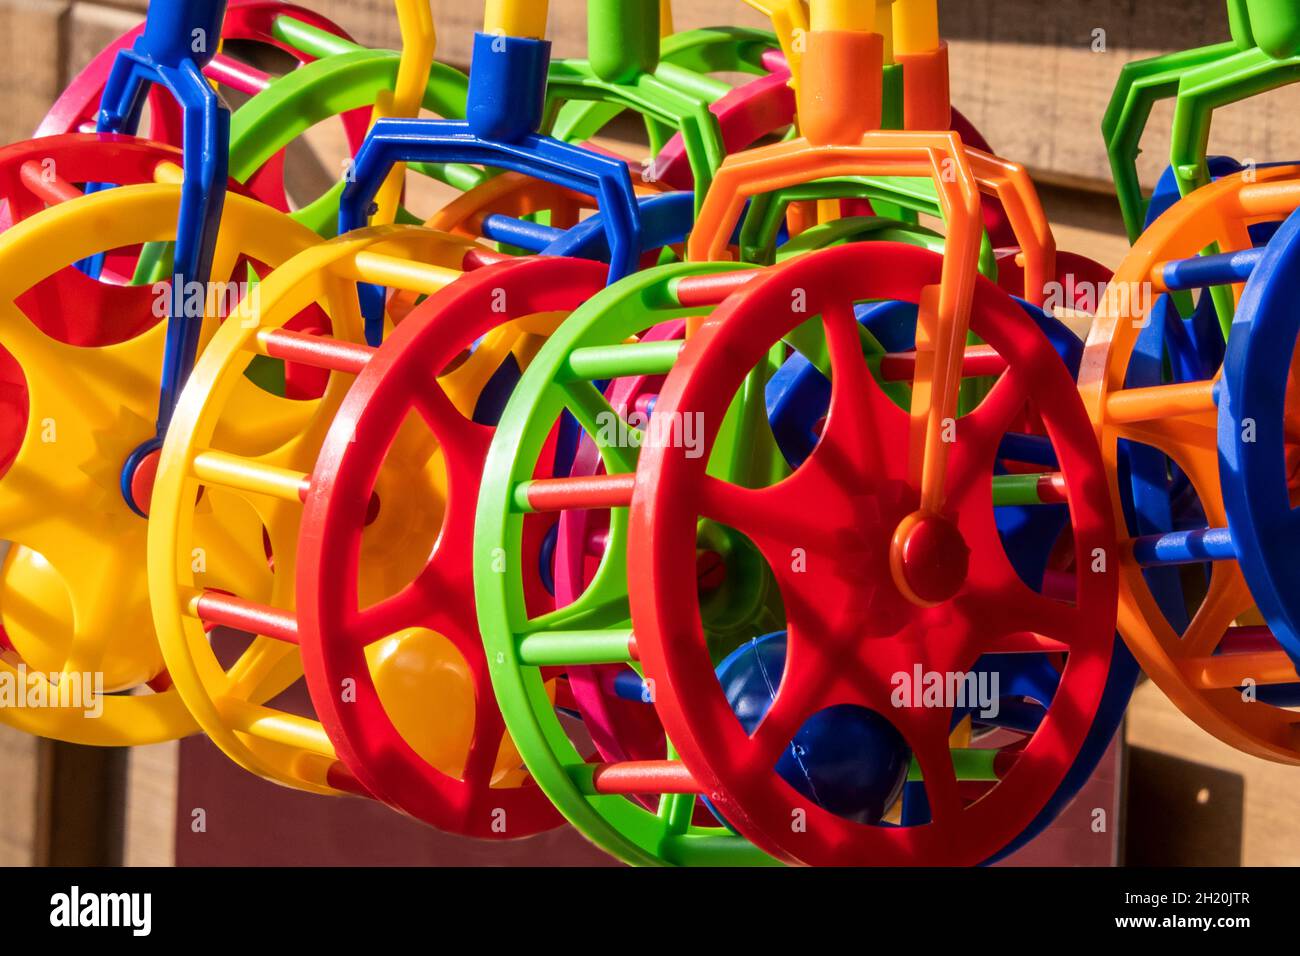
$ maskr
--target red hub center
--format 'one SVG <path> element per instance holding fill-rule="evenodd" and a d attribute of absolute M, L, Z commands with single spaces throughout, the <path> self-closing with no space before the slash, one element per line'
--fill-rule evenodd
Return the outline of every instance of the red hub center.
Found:
<path fill-rule="evenodd" d="M 966 579 L 969 568 L 970 549 L 955 524 L 940 515 L 916 513 L 905 518 L 895 532 L 891 563 L 896 583 L 907 598 L 917 604 L 934 605 L 951 599 L 959 592 Z"/>
<path fill-rule="evenodd" d="M 160 459 L 160 449 L 154 449 L 140 458 L 136 464 L 130 478 L 130 488 L 132 500 L 136 507 L 143 515 L 148 516 L 154 484 Z"/>

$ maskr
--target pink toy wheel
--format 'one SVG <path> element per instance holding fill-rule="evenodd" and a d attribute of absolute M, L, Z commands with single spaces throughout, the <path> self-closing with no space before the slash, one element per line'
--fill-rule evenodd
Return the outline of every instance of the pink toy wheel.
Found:
<path fill-rule="evenodd" d="M 624 665 L 598 665 L 567 668 L 568 682 L 585 727 L 603 760 L 612 761 L 662 759 L 665 755 L 664 732 L 654 709 L 643 702 L 624 700 L 611 690 L 617 673 L 626 669 Z M 603 557 L 602 536 L 608 534 L 608 522 L 601 512 L 583 509 L 568 509 L 561 514 L 556 548 L 554 577 L 557 606 L 564 607 L 578 598 L 590 583 Z M 624 419 L 633 411 L 645 411 L 644 399 L 657 395 L 663 384 L 663 376 L 640 376 L 619 379 L 612 385 L 607 396 L 611 407 Z M 585 433 L 569 472 L 569 477 L 593 476 L 603 472 L 600 447 Z M 656 326 L 641 337 L 641 342 L 668 341 L 684 337 L 685 325 L 681 320 Z"/>

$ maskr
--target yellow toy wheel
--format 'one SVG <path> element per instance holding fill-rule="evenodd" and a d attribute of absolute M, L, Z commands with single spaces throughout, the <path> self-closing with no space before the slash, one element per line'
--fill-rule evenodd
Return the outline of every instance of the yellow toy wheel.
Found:
<path fill-rule="evenodd" d="M 126 456 L 154 433 L 170 286 L 111 286 L 82 297 L 76 283 L 102 287 L 72 265 L 99 252 L 129 250 L 174 239 L 180 196 L 177 185 L 149 184 L 119 188 L 59 203 L 0 234 L 0 335 L 6 354 L 1 415 L 16 423 L 17 447 L 0 450 L 0 540 L 10 543 L 0 574 L 0 619 L 6 639 L 0 658 L 0 677 L 17 691 L 0 706 L 0 721 L 26 732 L 85 745 L 129 746 L 178 738 L 196 730 L 178 694 L 170 689 L 150 620 L 145 564 L 146 523 L 129 510 L 118 487 Z M 320 240 L 272 208 L 233 194 L 227 204 L 215 253 L 213 278 L 231 288 L 236 271 L 276 265 Z M 157 321 L 123 341 L 92 348 L 74 346 L 43 331 L 52 325 L 48 311 L 53 305 L 69 313 L 105 306 L 151 310 Z M 238 520 L 213 499 L 204 505 L 205 563 L 225 586 L 243 583 L 228 573 L 246 567 L 249 557 L 232 552 L 222 530 Z M 258 695 L 268 696 L 281 688 L 259 684 Z M 48 294 L 60 282 L 61 297 Z"/>
<path fill-rule="evenodd" d="M 333 746 L 319 721 L 269 706 L 256 692 L 269 672 L 294 681 L 302 674 L 293 610 L 299 526 L 319 451 L 341 403 L 371 351 L 365 344 L 355 283 L 368 282 L 430 294 L 459 276 L 474 243 L 423 227 L 381 226 L 359 230 L 309 249 L 272 272 L 261 284 L 257 315 L 247 323 L 228 323 L 217 331 L 186 386 L 161 453 L 149 520 L 148 573 L 153 615 L 168 673 L 199 725 L 230 758 L 252 773 L 311 793 L 359 791 L 337 759 Z M 246 555 L 245 580 L 228 588 L 192 560 L 204 546 L 200 517 L 205 500 L 249 517 L 248 523 L 225 529 Z M 292 400 L 258 389 L 245 374 L 256 357 L 300 360 L 329 372 L 320 398 Z M 381 590 L 412 561 L 421 557 L 412 540 L 425 527 L 414 518 L 398 524 L 385 553 L 368 555 L 362 583 Z M 230 666 L 218 657 L 206 633 L 216 624 L 257 636 Z M 328 336 L 286 331 L 284 325 L 313 306 L 325 311 L 332 330 Z"/>

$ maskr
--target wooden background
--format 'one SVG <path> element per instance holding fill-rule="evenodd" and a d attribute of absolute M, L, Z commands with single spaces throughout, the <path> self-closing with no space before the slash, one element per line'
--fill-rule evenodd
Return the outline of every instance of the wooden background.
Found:
<path fill-rule="evenodd" d="M 1114 267 L 1125 251 L 1099 127 L 1121 64 L 1153 53 L 1221 41 L 1228 36 L 1221 0 L 1056 0 L 941 0 L 943 30 L 951 45 L 954 100 L 1001 154 L 1028 164 L 1040 184 L 1062 248 L 1078 250 Z M 1124 849 L 1131 862 L 1300 864 L 1300 771 L 1243 757 L 1209 737 L 1171 708 L 1153 685 L 1140 687 L 1128 716 L 1129 804 Z M 205 741 L 187 744 L 182 759 L 175 744 L 99 756 L 88 779 L 84 756 L 0 730 L 0 865 L 84 859 L 86 854 L 133 863 L 167 864 L 177 859 L 176 832 L 188 829 L 177 813 L 177 759 L 189 767 L 183 791 L 212 771 L 229 783 L 243 773 L 231 767 L 216 771 Z M 7 142 L 28 137 L 64 85 L 102 46 L 141 19 L 148 0 L 0 0 L 0 136 Z M 1266 95 L 1217 115 L 1211 150 L 1262 161 L 1300 156 L 1300 125 L 1294 123 L 1300 92 L 1292 89 Z M 302 0 L 371 45 L 395 45 L 398 38 L 390 0 Z M 481 17 L 480 0 L 435 0 L 440 59 L 465 67 L 469 36 Z M 764 26 L 762 18 L 737 0 L 678 0 L 677 28 L 724 23 Z M 557 55 L 580 55 L 586 46 L 581 0 L 552 0 L 551 29 Z M 1142 164 L 1149 183 L 1164 163 L 1168 108 L 1156 111 Z M 257 801 L 268 789 L 257 781 L 233 782 L 232 799 Z M 103 782 L 125 774 L 128 780 L 124 809 Z M 77 820 L 50 800 L 55 793 L 72 796 Z M 101 829 L 83 833 L 87 806 L 97 812 Z M 200 862 L 206 855 L 192 845 L 181 861 Z M 1097 30 L 1104 31 L 1105 50 L 1093 52 Z M 437 860 L 436 851 L 420 851 L 419 861 Z M 182 809 L 195 801 L 182 792 Z M 1103 786 L 1119 787 L 1118 775 Z"/>

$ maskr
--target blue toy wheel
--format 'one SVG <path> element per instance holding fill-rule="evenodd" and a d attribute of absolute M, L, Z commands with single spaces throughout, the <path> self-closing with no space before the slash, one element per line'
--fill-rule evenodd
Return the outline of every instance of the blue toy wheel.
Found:
<path fill-rule="evenodd" d="M 1241 571 L 1277 642 L 1300 664 L 1300 565 L 1293 550 L 1300 539 L 1300 512 L 1293 505 L 1300 497 L 1288 463 L 1288 446 L 1296 448 L 1296 431 L 1288 433 L 1287 418 L 1300 412 L 1290 400 L 1300 386 L 1292 371 L 1300 320 L 1295 304 L 1300 294 L 1300 215 L 1297 211 L 1280 227 L 1248 282 L 1233 323 L 1219 395 L 1219 445 L 1221 486 L 1232 539 L 1236 547 Z"/>

